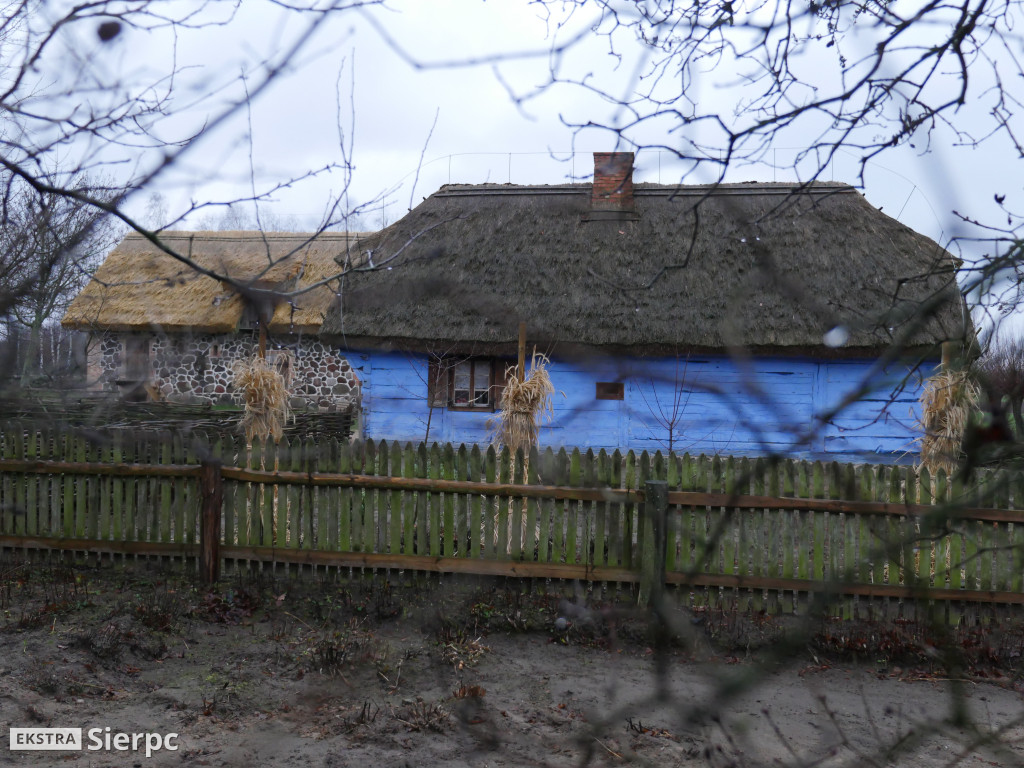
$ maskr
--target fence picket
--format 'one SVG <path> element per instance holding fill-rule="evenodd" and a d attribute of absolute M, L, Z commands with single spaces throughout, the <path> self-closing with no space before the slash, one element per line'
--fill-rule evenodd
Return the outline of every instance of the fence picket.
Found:
<path fill-rule="evenodd" d="M 566 500 L 566 519 L 565 562 L 574 564 L 586 561 L 585 553 L 581 552 L 581 521 L 580 502 L 575 500 Z M 569 467 L 568 486 L 573 487 L 580 487 L 582 479 L 582 458 L 578 449 L 574 449 L 569 457 Z"/>
<path fill-rule="evenodd" d="M 484 498 L 477 494 L 471 494 L 470 499 L 470 552 L 472 558 L 479 559 L 484 555 L 483 540 L 488 534 L 488 528 L 484 523 Z M 471 480 L 478 480 L 485 476 L 484 458 L 479 447 L 474 445 L 470 452 L 469 475 Z M 491 480 L 494 476 L 493 464 L 490 471 Z M 462 445 L 459 450 L 464 452 L 466 447 Z M 482 537 L 480 531 L 484 532 Z"/>
<path fill-rule="evenodd" d="M 469 557 L 470 517 L 470 495 L 464 494 L 445 493 L 445 509 L 447 515 L 449 508 L 454 518 L 454 548 L 453 555 L 461 557 Z M 454 455 L 454 468 L 451 473 L 452 479 L 465 480 L 470 478 L 469 456 L 465 445 L 460 445 L 458 450 L 452 450 L 452 445 L 448 444 L 445 449 L 445 456 Z"/>
<path fill-rule="evenodd" d="M 626 510 L 625 504 L 610 501 L 606 504 L 607 524 L 607 564 L 612 567 L 624 567 L 623 547 Z M 619 450 L 615 450 L 611 456 L 608 486 L 612 489 L 619 489 L 623 487 L 623 455 Z"/>
<path fill-rule="evenodd" d="M 529 498 L 524 500 L 526 508 L 526 519 L 524 533 L 524 543 L 522 559 L 528 562 L 539 561 L 540 528 L 538 513 L 538 503 L 536 499 Z M 539 449 L 535 446 L 530 449 L 526 480 L 527 484 L 536 485 L 540 484 L 538 472 L 538 466 L 540 458 Z"/>

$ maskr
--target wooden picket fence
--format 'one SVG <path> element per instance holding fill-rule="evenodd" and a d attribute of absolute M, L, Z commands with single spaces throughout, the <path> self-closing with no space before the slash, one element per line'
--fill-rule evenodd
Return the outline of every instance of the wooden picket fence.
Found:
<path fill-rule="evenodd" d="M 215 578 L 221 563 L 276 563 L 279 567 L 387 571 L 389 579 L 430 572 L 541 579 L 581 579 L 608 589 L 639 589 L 644 600 L 667 583 L 694 604 L 733 603 L 773 613 L 798 612 L 822 596 L 848 614 L 888 613 L 911 601 L 945 601 L 955 604 L 1024 605 L 1024 476 L 989 472 L 972 489 L 907 467 L 677 455 L 542 450 L 530 455 L 524 484 L 522 458 L 478 447 L 299 440 L 247 446 L 238 439 L 114 432 L 104 436 L 10 428 L 0 432 L 0 547 L 134 557 L 199 558 L 206 578 Z"/>

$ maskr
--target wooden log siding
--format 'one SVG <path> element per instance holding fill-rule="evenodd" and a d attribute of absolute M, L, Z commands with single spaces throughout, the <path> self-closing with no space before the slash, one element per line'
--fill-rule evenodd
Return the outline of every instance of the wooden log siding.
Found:
<path fill-rule="evenodd" d="M 916 476 L 911 468 L 626 453 L 546 451 L 530 456 L 528 486 L 508 481 L 523 469 L 495 450 L 371 443 L 356 447 L 334 440 L 246 446 L 240 441 L 222 437 L 204 456 L 219 465 L 218 482 L 204 476 L 200 458 L 180 440 L 131 444 L 129 439 L 96 446 L 77 436 L 16 431 L 0 432 L 0 547 L 137 556 L 198 557 L 202 550 L 202 506 L 220 509 L 219 560 L 289 563 L 313 566 L 572 579 L 631 584 L 664 567 L 665 582 L 683 589 L 694 606 L 736 601 L 758 611 L 796 612 L 814 595 L 861 597 L 844 605 L 843 615 L 913 599 L 1024 605 L 1024 476 L 988 473 L 970 492 L 942 477 Z M 667 482 L 667 519 L 663 530 L 653 537 L 643 486 L 649 480 Z M 652 559 L 644 544 L 665 537 L 663 563 Z M 213 505 L 205 488 L 217 489 L 223 500 Z"/>

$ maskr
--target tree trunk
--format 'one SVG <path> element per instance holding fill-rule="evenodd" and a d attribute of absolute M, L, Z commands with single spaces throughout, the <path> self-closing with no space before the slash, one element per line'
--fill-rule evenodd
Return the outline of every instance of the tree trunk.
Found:
<path fill-rule="evenodd" d="M 30 373 L 38 358 L 42 350 L 40 341 L 42 322 L 34 322 L 29 327 L 29 334 L 27 343 L 23 353 L 21 372 L 21 386 L 27 386 L 31 377 Z"/>

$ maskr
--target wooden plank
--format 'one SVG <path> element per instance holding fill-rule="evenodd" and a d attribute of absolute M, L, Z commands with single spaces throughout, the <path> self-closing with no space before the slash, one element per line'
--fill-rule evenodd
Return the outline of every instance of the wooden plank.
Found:
<path fill-rule="evenodd" d="M 238 545 L 245 546 L 258 543 L 254 522 L 255 514 L 255 491 L 251 484 L 227 479 L 224 483 L 235 486 L 235 514 Z M 247 466 L 253 466 L 254 460 L 249 446 L 242 437 L 236 440 L 236 461 Z M 222 478 L 224 476 L 222 467 Z"/>
<path fill-rule="evenodd" d="M 27 488 L 29 479 L 26 474 L 20 473 L 14 476 L 13 510 L 14 508 L 13 532 L 23 536 L 26 532 L 27 504 L 26 506 Z M 23 430 L 20 429 L 12 435 L 14 461 L 29 463 L 25 460 L 26 438 Z"/>
<path fill-rule="evenodd" d="M 470 513 L 469 535 L 470 539 L 470 558 L 479 560 L 483 553 L 483 544 L 486 534 L 484 523 L 484 502 L 479 494 L 472 494 L 469 499 Z M 469 473 L 471 478 L 478 479 L 484 476 L 484 459 L 478 446 L 474 445 L 469 455 Z M 460 446 L 460 452 L 465 452 L 465 445 Z"/>
<path fill-rule="evenodd" d="M 403 553 L 403 536 L 402 513 L 403 490 L 394 489 L 389 493 L 379 493 L 378 500 L 386 506 L 378 511 L 378 522 L 381 527 L 381 544 L 386 543 L 387 549 L 381 548 L 375 551 L 387 551 L 394 554 Z M 378 455 L 378 473 L 383 477 L 401 477 L 401 450 L 397 442 L 387 446 L 382 443 Z M 410 541 L 408 554 L 412 553 L 412 542 Z"/>
<path fill-rule="evenodd" d="M 472 529 L 470 521 L 471 500 L 468 494 L 445 493 L 446 503 L 451 503 L 455 520 L 455 550 L 451 555 L 466 557 L 470 555 L 471 545 L 470 536 L 477 534 L 479 529 Z M 457 450 L 452 451 L 454 458 L 454 468 L 451 475 L 455 479 L 467 479 L 470 475 L 471 470 L 469 453 L 465 445 L 460 445 Z"/>
<path fill-rule="evenodd" d="M 416 550 L 418 554 L 424 555 L 428 554 L 438 557 L 441 552 L 441 543 L 440 498 L 435 494 L 421 490 L 416 494 Z M 427 459 L 427 446 L 421 442 L 417 447 L 416 452 L 415 475 L 422 478 L 426 478 L 430 471 Z"/>
<path fill-rule="evenodd" d="M 496 510 L 494 526 L 495 538 L 494 553 L 496 557 L 501 558 L 510 556 L 512 516 L 510 508 L 514 502 L 510 497 L 508 500 L 495 498 L 493 503 Z M 503 484 L 511 484 L 513 479 L 512 475 L 515 458 L 506 448 L 501 450 L 497 455 L 498 463 L 498 481 Z"/>
<path fill-rule="evenodd" d="M 822 514 L 825 532 L 824 539 L 824 579 L 830 583 L 834 583 L 842 579 L 842 567 L 841 556 L 843 551 L 842 540 L 842 533 L 843 527 L 841 518 L 842 512 L 835 512 L 827 511 Z M 835 461 L 831 461 L 825 466 L 827 495 L 830 500 L 838 500 L 841 495 L 841 474 L 839 464 Z"/>
<path fill-rule="evenodd" d="M 378 550 L 377 525 L 377 515 L 383 513 L 382 507 L 385 500 L 384 493 L 373 489 L 364 493 L 361 520 L 361 529 L 363 538 L 361 551 L 366 553 L 386 551 L 382 547 Z M 364 465 L 363 471 L 365 475 L 375 475 L 377 471 L 379 454 L 383 454 L 386 462 L 386 448 L 384 442 L 378 443 L 371 440 L 365 444 Z"/>
<path fill-rule="evenodd" d="M 223 481 L 223 510 L 224 518 L 223 543 L 231 545 L 239 545 L 237 512 L 237 499 L 238 483 L 231 481 Z M 173 540 L 179 542 L 185 541 L 185 519 L 186 515 L 183 482 L 175 484 L 176 498 L 174 515 L 175 519 L 175 535 Z M 225 464 L 229 465 L 238 461 L 233 438 L 229 435 L 217 442 L 216 456 Z M 184 447 L 179 437 L 174 447 L 176 454 L 184 457 Z"/>
<path fill-rule="evenodd" d="M 458 553 L 463 555 L 464 540 L 461 536 L 457 527 L 456 506 L 456 498 L 454 494 L 434 494 L 441 506 L 443 537 L 441 554 L 446 557 L 454 557 L 456 553 L 456 542 L 459 542 Z M 456 455 L 450 443 L 445 445 L 443 450 L 435 443 L 430 447 L 431 479 L 454 479 L 458 477 L 457 472 L 458 468 Z"/>
<path fill-rule="evenodd" d="M 25 499 L 22 507 L 24 520 L 25 531 L 28 535 L 35 536 L 40 535 L 39 524 L 39 504 L 38 491 L 39 475 L 27 475 L 25 479 Z M 27 432 L 25 439 L 25 459 L 30 460 L 37 460 L 38 456 L 37 444 L 38 436 L 35 428 L 30 428 Z"/>
<path fill-rule="evenodd" d="M 303 548 L 310 549 L 319 548 L 317 544 L 320 525 L 318 499 L 319 493 L 323 487 L 306 484 L 301 487 L 301 496 L 299 502 L 302 524 L 301 528 L 302 536 L 300 544 Z M 318 452 L 317 445 L 308 434 L 302 441 L 302 467 L 309 474 L 314 474 L 317 468 Z"/>
<path fill-rule="evenodd" d="M 497 557 L 498 535 L 497 530 L 498 522 L 498 498 L 492 495 L 486 495 L 483 500 L 483 554 L 485 558 L 493 559 Z M 489 446 L 484 456 L 484 475 L 487 482 L 492 483 L 497 481 L 499 469 L 499 457 L 494 446 Z"/>
<path fill-rule="evenodd" d="M 219 577 L 221 560 L 220 550 L 222 534 L 221 530 L 223 501 L 223 480 L 221 476 L 219 463 L 215 459 L 206 461 L 202 466 L 203 472 L 200 479 L 202 500 L 201 517 L 200 564 L 200 577 L 205 584 L 215 584 Z"/>
<path fill-rule="evenodd" d="M 859 516 L 849 512 L 840 513 L 843 529 L 842 536 L 843 554 L 842 577 L 845 582 L 854 583 L 863 583 L 861 579 L 858 548 Z M 854 465 L 848 464 L 842 467 L 842 478 L 843 488 L 841 492 L 842 497 L 858 498 L 857 485 L 857 477 Z M 846 613 L 844 618 L 853 618 L 852 613 Z"/>
<path fill-rule="evenodd" d="M 301 484 L 283 484 L 277 486 L 277 505 L 278 545 L 287 548 L 299 548 L 301 536 L 303 510 L 299 509 L 299 504 Z M 285 436 L 277 444 L 277 466 L 301 474 L 301 438 L 293 436 Z"/>
<path fill-rule="evenodd" d="M 827 550 L 826 535 L 826 510 L 821 510 L 814 513 L 813 534 L 813 558 L 811 578 L 822 583 L 827 580 L 826 559 Z M 825 493 L 824 480 L 824 465 L 818 460 L 812 466 L 812 492 L 815 498 L 823 498 Z"/>
<path fill-rule="evenodd" d="M 888 517 L 886 543 L 888 558 L 888 574 L 887 583 L 891 585 L 904 585 L 904 579 L 901 542 L 903 535 L 903 526 L 902 521 L 894 517 Z M 902 496 L 902 479 L 900 470 L 896 467 L 889 467 L 888 495 L 891 502 L 900 503 Z"/>
<path fill-rule="evenodd" d="M 521 559 L 528 561 L 538 561 L 539 532 L 538 503 L 536 499 L 528 498 L 523 500 L 526 507 L 526 517 L 524 533 L 524 544 Z M 531 485 L 539 483 L 538 468 L 541 456 L 535 445 L 530 451 L 526 468 L 527 472 L 526 482 Z"/>
<path fill-rule="evenodd" d="M 788 526 L 789 512 L 763 509 L 762 514 L 765 522 L 766 564 L 765 575 L 770 578 L 780 578 L 782 574 L 782 563 L 784 555 L 783 533 Z M 769 460 L 765 462 L 765 476 L 766 490 L 769 495 L 782 496 L 782 479 L 780 475 L 781 466 L 779 462 Z M 784 595 L 777 591 L 768 591 L 766 610 L 772 615 L 777 615 L 783 611 Z"/>
<path fill-rule="evenodd" d="M 24 550 L 46 550 L 64 552 L 86 552 L 94 554 L 107 554 L 116 555 L 198 557 L 199 553 L 198 546 L 190 546 L 173 543 L 156 542 L 122 541 L 76 538 L 35 537 L 12 535 L 0 535 L 0 548 L 6 548 Z"/>
<path fill-rule="evenodd" d="M 1011 581 L 1011 551 L 1013 544 L 1009 523 L 1004 522 L 992 523 L 993 547 L 993 573 L 991 589 L 999 591 L 1007 590 Z M 1010 482 L 1009 473 L 1003 470 L 1001 481 L 994 491 L 993 498 L 995 506 L 1007 509 L 1010 505 Z"/>
<path fill-rule="evenodd" d="M 95 476 L 143 477 L 172 477 L 181 476 L 198 478 L 200 473 L 198 466 L 180 465 L 166 465 L 143 461 L 137 464 L 121 462 L 113 465 L 103 461 L 90 461 L 84 458 L 67 461 L 15 457 L 0 460 L 0 473 L 51 474 L 57 473 L 61 474 Z M 68 433 L 72 438 L 72 445 L 80 446 L 85 439 L 72 433 Z M 273 481 L 275 472 L 253 472 Z M 80 452 L 72 447 L 69 451 L 71 456 L 85 456 L 86 452 Z M 239 474 L 245 474 L 251 471 L 235 467 L 234 471 Z M 298 476 L 292 479 L 298 482 Z"/>
<path fill-rule="evenodd" d="M 442 520 L 442 503 L 441 495 L 437 493 L 427 493 L 424 504 L 429 511 L 429 527 L 425 533 L 429 535 L 429 554 L 433 556 L 441 556 L 443 551 L 447 557 L 451 555 L 451 549 L 447 542 L 451 537 L 451 529 Z M 419 472 L 422 477 L 429 477 L 435 480 L 440 479 L 441 467 L 441 451 L 435 442 L 428 452 L 425 445 L 421 445 L 418 454 L 418 460 Z"/>
<path fill-rule="evenodd" d="M 749 517 L 748 536 L 752 550 L 750 560 L 751 575 L 768 578 L 770 558 L 769 546 L 770 538 L 769 527 L 772 523 L 767 510 L 762 508 L 746 513 Z M 764 458 L 759 458 L 745 464 L 751 475 L 746 484 L 754 495 L 765 495 L 767 467 Z M 756 611 L 765 610 L 765 596 L 762 590 L 755 590 L 752 596 L 751 607 Z"/>
<path fill-rule="evenodd" d="M 277 502 L 276 493 L 277 487 L 272 482 L 256 484 L 259 496 L 259 522 L 260 537 L 258 544 L 264 547 L 276 548 L 278 539 L 277 520 Z M 278 460 L 276 444 L 270 440 L 258 441 L 261 471 L 273 471 Z"/>
<path fill-rule="evenodd" d="M 176 477 L 169 481 L 173 484 L 171 515 L 173 529 L 169 542 L 188 543 L 190 531 L 188 524 L 189 513 L 188 506 L 188 485 L 196 481 L 180 477 Z M 231 545 L 236 541 L 236 520 L 234 520 L 234 498 L 233 494 L 237 483 L 221 483 L 221 491 L 223 495 L 224 525 L 226 529 L 221 534 Z M 214 458 L 220 463 L 234 461 L 233 444 L 229 436 L 214 442 L 212 449 Z M 184 441 L 180 432 L 175 432 L 171 440 L 171 452 L 172 462 L 178 464 L 186 462 L 188 457 Z"/>
<path fill-rule="evenodd" d="M 784 518 L 780 518 L 782 555 L 780 577 L 790 579 L 796 575 L 797 554 L 800 538 L 800 512 L 793 510 L 786 510 Z M 782 462 L 780 468 L 782 473 L 780 495 L 792 497 L 796 495 L 796 462 Z M 796 604 L 790 603 L 794 611 Z"/>
<path fill-rule="evenodd" d="M 157 490 L 159 507 L 153 533 L 153 541 L 171 542 L 172 497 L 173 489 L 170 482 L 161 482 Z M 161 440 L 156 449 L 156 454 L 159 458 L 161 464 L 172 464 L 172 448 L 170 435 L 167 435 L 165 440 Z"/>
<path fill-rule="evenodd" d="M 14 472 L 3 472 L 0 476 L 0 534 L 15 534 L 16 502 L 16 486 L 18 481 Z M 15 442 L 19 433 L 8 425 L 0 434 L 3 440 L 2 451 L 2 461 L 9 462 L 16 457 Z M 70 477 L 65 476 L 64 487 L 65 510 L 68 502 L 73 494 L 73 487 L 70 495 L 68 491 Z M 64 438 L 66 450 L 66 441 L 71 438 L 65 433 Z"/>
<path fill-rule="evenodd" d="M 728 497 L 740 495 L 745 489 L 737 486 L 740 467 L 734 457 L 726 457 L 722 463 L 724 487 L 726 498 L 720 508 L 721 521 L 723 529 L 720 535 L 722 540 L 723 574 L 738 575 L 741 548 L 746 543 L 741 539 L 745 534 L 744 529 L 743 510 L 734 509 L 728 502 Z M 731 598 L 733 604 L 739 609 L 740 595 L 733 588 Z"/>
<path fill-rule="evenodd" d="M 870 540 L 870 555 L 872 565 L 870 583 L 875 584 L 885 584 L 886 560 L 886 525 L 884 517 L 861 515 L 862 523 L 867 527 Z M 871 499 L 881 500 L 886 497 L 887 487 L 884 467 L 878 466 L 871 472 L 872 494 Z"/>
<path fill-rule="evenodd" d="M 587 543 L 581 535 L 580 526 L 580 502 L 576 500 L 566 500 L 565 505 L 565 521 L 566 527 L 565 550 L 565 562 L 574 564 L 587 562 L 585 549 Z M 578 448 L 574 448 L 569 457 L 569 469 L 568 482 L 571 487 L 579 487 L 582 481 L 582 457 Z M 648 456 L 644 453 L 644 459 Z"/>
<path fill-rule="evenodd" d="M 506 550 L 509 557 L 515 560 L 521 560 L 523 547 L 525 515 L 524 499 L 509 498 L 507 505 L 503 504 L 507 512 L 506 545 Z M 526 485 L 526 460 L 529 454 L 520 449 L 510 456 L 510 481 Z"/>
<path fill-rule="evenodd" d="M 125 511 L 125 482 L 121 477 L 111 476 L 111 539 L 115 541 L 124 541 L 126 532 Z M 74 482 L 71 476 L 65 476 L 64 522 L 64 537 L 70 536 L 73 531 L 73 508 Z M 124 436 L 119 430 L 111 436 L 111 459 L 115 462 L 122 461 L 124 453 Z"/>
<path fill-rule="evenodd" d="M 626 511 L 624 505 L 615 501 L 616 496 L 609 492 L 606 497 L 608 549 L 607 565 L 614 567 L 623 567 L 625 563 L 624 550 L 624 535 Z M 624 457 L 617 448 L 611 456 L 609 467 L 609 489 L 614 490 L 622 489 L 623 479 Z"/>
<path fill-rule="evenodd" d="M 931 579 L 932 551 L 930 537 L 930 528 L 929 523 L 931 515 L 919 515 L 914 522 L 914 539 L 912 548 L 914 560 L 914 577 L 918 585 L 931 586 Z M 933 492 L 931 475 L 926 467 L 922 467 L 919 475 L 916 479 L 915 486 L 916 495 L 914 499 L 923 505 L 933 506 L 932 499 Z"/>
<path fill-rule="evenodd" d="M 80 538 L 86 538 L 87 523 L 90 498 L 89 477 L 87 476 L 76 483 L 75 496 L 75 510 L 74 514 L 75 522 L 75 535 Z M 85 463 L 87 459 L 87 441 L 79 436 L 74 443 L 74 457 L 78 462 Z M 136 504 L 135 516 L 139 517 L 137 511 L 140 505 Z"/>
<path fill-rule="evenodd" d="M 331 504 L 329 509 L 330 529 L 328 548 L 333 551 L 352 551 L 352 540 L 353 490 L 349 488 L 332 488 Z M 343 473 L 350 472 L 352 468 L 353 447 L 351 443 L 332 438 L 332 467 Z"/>
<path fill-rule="evenodd" d="M 682 509 L 670 505 L 666 517 L 666 533 L 665 569 L 666 573 L 676 571 L 681 550 L 680 545 L 680 529 L 684 520 L 684 514 Z M 668 490 L 676 490 L 680 488 L 681 482 L 681 457 L 671 454 L 667 457 L 665 477 Z"/>
<path fill-rule="evenodd" d="M 428 554 L 429 545 L 427 541 L 428 525 L 428 513 L 426 507 L 426 499 L 421 491 L 404 494 L 403 503 L 403 520 L 405 533 L 404 538 L 408 542 L 409 552 L 422 555 Z M 426 475 L 425 457 L 421 460 L 419 452 L 407 444 L 403 452 L 403 461 L 402 474 L 406 477 L 421 477 Z"/>
<path fill-rule="evenodd" d="M 814 512 L 804 509 L 796 508 L 795 517 L 799 522 L 797 529 L 798 534 L 797 547 L 797 578 L 801 580 L 807 580 L 811 578 L 812 570 L 814 543 L 813 534 Z M 796 480 L 796 492 L 799 497 L 808 498 L 813 495 L 812 483 L 813 477 L 813 470 L 810 462 L 800 461 L 798 467 L 798 472 Z"/>
<path fill-rule="evenodd" d="M 637 540 L 639 507 L 637 503 L 643 500 L 639 493 L 633 494 L 639 487 L 637 480 L 637 457 L 634 451 L 630 450 L 625 454 L 624 461 L 623 484 L 625 489 L 631 491 L 630 499 L 634 501 L 624 504 L 623 548 L 623 559 L 621 565 L 632 570 L 637 566 L 635 555 Z"/>

